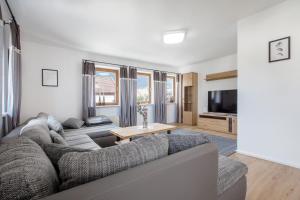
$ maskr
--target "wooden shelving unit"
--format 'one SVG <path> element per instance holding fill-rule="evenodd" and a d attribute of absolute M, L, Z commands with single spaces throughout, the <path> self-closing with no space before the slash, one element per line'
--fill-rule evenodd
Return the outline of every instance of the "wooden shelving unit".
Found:
<path fill-rule="evenodd" d="M 220 80 L 223 79 L 236 78 L 238 76 L 238 72 L 237 70 L 233 70 L 231 71 L 227 71 L 218 73 L 208 74 L 206 76 L 206 81 Z"/>
<path fill-rule="evenodd" d="M 183 109 L 183 124 L 190 125 L 197 125 L 198 102 L 198 74 L 196 73 L 190 72 L 192 73 L 183 74 L 183 80 L 182 89 L 183 93 L 182 97 L 183 97 L 182 101 Z"/>

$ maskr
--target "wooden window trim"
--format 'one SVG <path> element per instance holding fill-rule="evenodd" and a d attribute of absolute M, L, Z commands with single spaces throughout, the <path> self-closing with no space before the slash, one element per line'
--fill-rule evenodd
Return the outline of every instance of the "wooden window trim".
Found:
<path fill-rule="evenodd" d="M 172 79 L 173 81 L 173 94 L 174 102 L 167 102 L 170 103 L 175 103 L 176 91 L 175 92 L 176 86 L 175 87 L 176 82 L 175 80 L 176 80 L 174 76 L 167 76 L 167 79 Z"/>
<path fill-rule="evenodd" d="M 138 71 L 137 76 L 141 75 L 142 76 L 148 76 L 149 78 L 149 90 L 148 88 L 149 96 L 149 101 L 145 102 L 139 102 L 142 104 L 151 104 L 152 96 L 151 92 L 152 90 L 152 75 L 149 73 L 139 72 Z"/>
<path fill-rule="evenodd" d="M 113 103 L 97 104 L 96 102 L 96 106 L 99 107 L 108 106 L 115 105 L 119 105 L 119 71 L 118 69 L 114 69 L 104 68 L 97 67 L 96 70 L 96 72 L 111 72 L 116 74 L 116 101 Z"/>

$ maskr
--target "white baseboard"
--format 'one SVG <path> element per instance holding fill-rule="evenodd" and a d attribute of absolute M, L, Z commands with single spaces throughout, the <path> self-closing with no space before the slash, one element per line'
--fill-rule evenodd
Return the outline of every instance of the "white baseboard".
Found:
<path fill-rule="evenodd" d="M 253 157 L 264 160 L 276 163 L 283 165 L 289 166 L 295 168 L 300 169 L 300 166 L 294 163 L 280 161 L 276 159 L 270 157 L 257 154 L 253 153 L 240 150 L 235 151 L 240 154 L 242 154 L 248 156 Z"/>

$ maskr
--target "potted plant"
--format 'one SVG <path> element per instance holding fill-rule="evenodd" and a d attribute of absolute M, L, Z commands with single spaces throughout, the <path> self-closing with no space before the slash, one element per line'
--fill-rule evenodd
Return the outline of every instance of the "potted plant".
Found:
<path fill-rule="evenodd" d="M 148 128 L 148 123 L 147 118 L 148 108 L 146 106 L 139 103 L 137 105 L 137 111 L 141 116 L 142 114 L 143 120 L 143 128 Z"/>

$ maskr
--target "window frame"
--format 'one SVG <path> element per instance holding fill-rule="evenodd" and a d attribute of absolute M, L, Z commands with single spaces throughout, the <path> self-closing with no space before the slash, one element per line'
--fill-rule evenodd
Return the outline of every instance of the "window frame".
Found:
<path fill-rule="evenodd" d="M 111 72 L 116 74 L 116 88 L 115 86 L 116 92 L 116 99 L 114 103 L 107 103 L 103 104 L 95 102 L 97 107 L 110 106 L 119 105 L 119 82 L 120 80 L 119 75 L 119 71 L 118 69 L 106 68 L 96 67 L 96 72 Z M 97 77 L 95 74 L 95 78 Z M 96 88 L 95 89 L 96 91 Z"/>
<path fill-rule="evenodd" d="M 169 102 L 166 103 L 175 103 L 176 99 L 176 84 L 175 86 L 176 82 L 176 77 L 174 76 L 167 76 L 167 81 L 169 79 L 173 79 L 173 94 L 174 102 L 167 101 Z"/>
<path fill-rule="evenodd" d="M 148 76 L 149 80 L 149 90 L 148 88 L 149 96 L 149 101 L 142 102 L 138 102 L 141 103 L 143 105 L 151 104 L 152 100 L 152 93 L 151 95 L 152 91 L 152 75 L 151 73 L 141 72 L 137 72 L 137 80 L 139 75 L 146 76 Z"/>

